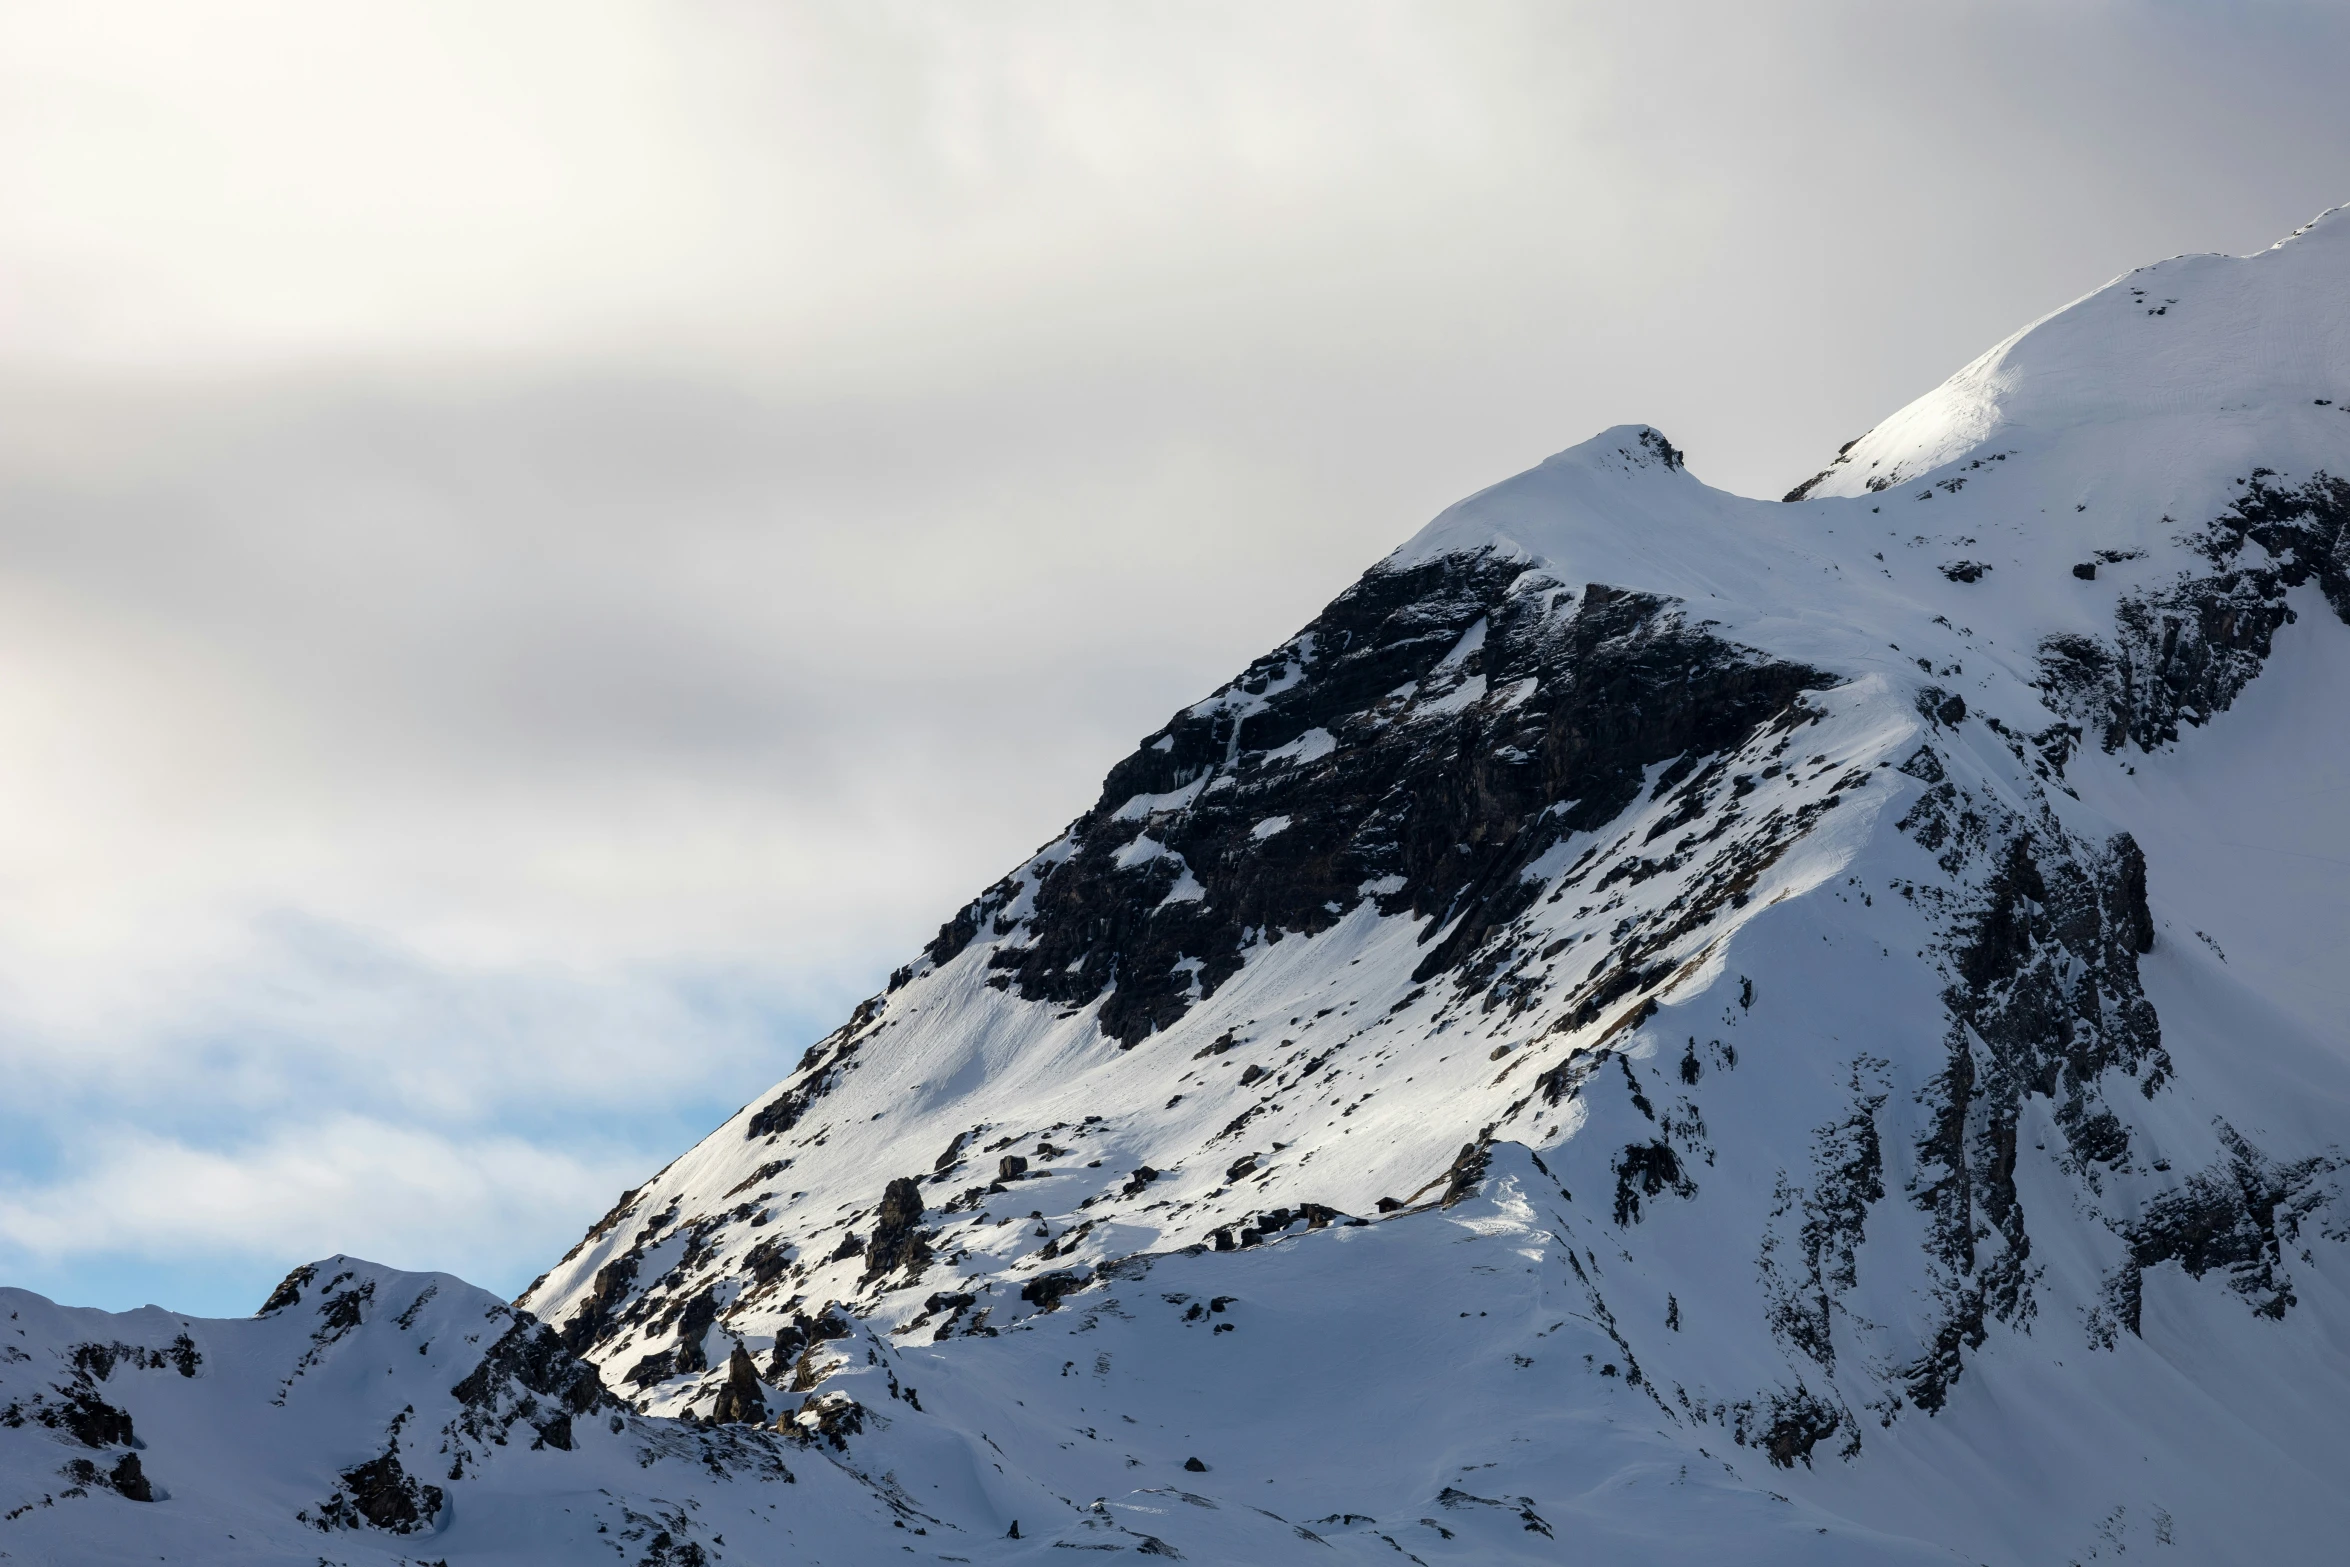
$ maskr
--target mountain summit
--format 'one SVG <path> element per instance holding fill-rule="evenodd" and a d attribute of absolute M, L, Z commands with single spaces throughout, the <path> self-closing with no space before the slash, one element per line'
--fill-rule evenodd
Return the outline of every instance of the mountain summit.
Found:
<path fill-rule="evenodd" d="M 2350 1045 L 2336 969 L 2350 937 L 2341 787 L 2350 765 L 2350 221 L 2337 211 L 2255 258 L 2188 257 L 2135 272 L 2024 331 L 1853 444 L 1782 504 L 1707 488 L 1660 431 L 1622 425 L 1452 507 L 1236 678 L 1143 737 L 1085 813 L 966 906 L 783 1080 L 610 1210 L 516 1305 L 475 1304 L 502 1350 L 463 1377 L 506 1421 L 487 1449 L 433 1388 L 314 1417 L 302 1487 L 157 1446 L 136 1456 L 142 1485 L 235 1491 L 246 1539 L 173 1558 L 559 1561 L 579 1528 L 630 1560 L 1047 1561 L 1066 1548 L 1234 1562 L 2081 1562 L 2139 1549 L 2199 1562 L 2330 1561 L 2350 1521 L 2350 1211 L 2343 1193 Z M 108 1334 L 157 1356 L 162 1322 L 116 1328 L 39 1303 L 1 1380 L 7 1552 L 134 1557 L 178 1527 L 110 1470 L 170 1377 L 134 1376 L 120 1428 L 63 1413 L 119 1397 L 86 1352 Z M 345 1342 L 180 1323 L 297 1378 Z M 390 1343 L 412 1276 L 388 1276 L 340 1312 L 352 1343 Z M 284 1419 L 223 1379 L 212 1428 L 260 1444 Z M 430 1543 L 374 1518 L 380 1462 L 431 1488 L 385 1506 Z M 64 1453 L 91 1468 L 71 1508 L 56 1499 Z"/>
<path fill-rule="evenodd" d="M 2322 410 L 2350 372 L 2350 301 L 2341 284 L 2350 267 L 2350 206 L 2331 209 L 2268 250 L 2250 257 L 2187 255 L 2138 269 L 2023 329 L 1853 443 L 1794 496 L 1857 496 L 1881 491 L 2009 445 L 2046 455 L 2071 448 L 2085 467 L 2106 467 L 2123 458 L 2159 473 L 2159 482 L 2193 484 L 2214 457 L 2253 455 L 2276 459 L 2307 443 L 2330 451 Z M 2126 482 L 2126 474 L 2108 473 L 2107 484 Z"/>

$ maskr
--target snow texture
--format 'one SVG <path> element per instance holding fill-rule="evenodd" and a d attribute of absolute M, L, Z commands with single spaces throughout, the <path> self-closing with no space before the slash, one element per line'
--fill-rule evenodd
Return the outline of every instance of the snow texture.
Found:
<path fill-rule="evenodd" d="M 250 1323 L 83 1312 L 0 1294 L 0 1558 L 25 1561 L 692 1562 L 1058 1561 L 1068 1548 L 1218 1562 L 2090 1562 L 2133 1552 L 2197 1563 L 2335 1561 L 2350 1523 L 2350 1225 L 2345 1170 L 2350 724 L 2350 214 L 2334 212 L 2259 257 L 2186 257 L 2135 272 L 2018 334 L 1856 443 L 1784 504 L 1709 490 L 1657 430 L 1620 426 L 1450 508 L 1292 638 L 1138 744 L 1089 812 L 970 905 L 783 1081 L 619 1203 L 511 1309 L 449 1278 L 321 1262 Z"/>

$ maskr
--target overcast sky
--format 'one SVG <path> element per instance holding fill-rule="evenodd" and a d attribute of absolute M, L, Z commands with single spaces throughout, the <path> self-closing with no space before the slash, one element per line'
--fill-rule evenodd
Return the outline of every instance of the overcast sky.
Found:
<path fill-rule="evenodd" d="M 1058 830 L 1132 741 L 1279 639 L 1444 504 L 1615 422 L 1656 422 L 1713 484 L 1772 496 L 1993 341 L 2132 265 L 2187 250 L 2256 250 L 2350 193 L 2350 9 L 2334 3 L 1702 4 L 1012 3 L 0 1 L 0 1278 L 84 1303 L 244 1313 L 291 1264 L 338 1249 L 518 1290 L 613 1200 L 770 1082 L 964 899 Z"/>

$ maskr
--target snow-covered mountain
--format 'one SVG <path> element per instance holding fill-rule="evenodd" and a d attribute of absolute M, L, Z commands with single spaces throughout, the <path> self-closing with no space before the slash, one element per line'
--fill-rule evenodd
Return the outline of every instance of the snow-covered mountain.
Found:
<path fill-rule="evenodd" d="M 31 1560 L 570 1560 L 1049 1561 L 1068 1548 L 1232 1562 L 2083 1562 L 2137 1550 L 2199 1563 L 2336 1561 L 2350 1521 L 2350 990 L 2350 823 L 2350 212 L 2336 211 L 2257 257 L 2187 257 L 2139 270 L 2025 330 L 1856 442 L 1781 504 L 1709 490 L 1659 431 L 1620 426 L 1451 508 L 1238 678 L 1142 740 L 1087 813 L 973 902 L 782 1082 L 618 1204 L 510 1310 L 452 1281 L 320 1263 L 252 1324 L 70 1312 L 15 1294 L 0 1374 L 0 1552 Z"/>

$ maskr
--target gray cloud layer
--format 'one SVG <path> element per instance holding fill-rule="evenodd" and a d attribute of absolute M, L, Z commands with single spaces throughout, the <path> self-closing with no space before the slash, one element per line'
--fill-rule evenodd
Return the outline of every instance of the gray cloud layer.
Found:
<path fill-rule="evenodd" d="M 338 1247 L 518 1285 L 608 1201 L 779 1069 L 968 893 L 1058 828 L 1125 744 L 1282 635 L 1439 506 L 1612 422 L 1656 421 L 1711 482 L 1767 494 L 2000 336 L 2132 264 L 2184 249 L 2255 249 L 2344 195 L 2350 22 L 2334 5 L 917 5 L 78 5 L 0 15 L 0 746 L 0 1074 L 0 1275 L 117 1305 L 172 1268 L 188 1303 L 238 1307 L 273 1268 Z"/>

